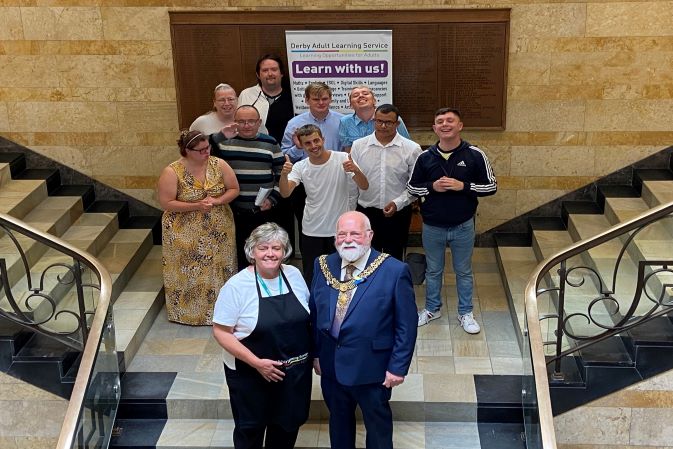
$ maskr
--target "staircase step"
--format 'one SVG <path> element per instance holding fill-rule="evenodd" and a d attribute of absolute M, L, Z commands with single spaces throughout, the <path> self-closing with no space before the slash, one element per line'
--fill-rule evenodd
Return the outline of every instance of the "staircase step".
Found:
<path fill-rule="evenodd" d="M 106 267 L 112 277 L 112 293 L 111 302 L 113 303 L 126 284 L 128 279 L 140 264 L 151 247 L 150 231 L 146 229 L 133 230 L 121 229 L 107 242 L 105 247 L 98 256 L 98 260 Z M 79 307 L 76 289 L 72 288 L 60 299 L 56 312 L 71 311 L 79 314 Z M 61 331 L 67 331 L 73 329 L 77 322 L 73 315 L 64 312 L 58 319 L 52 320 L 44 325 L 51 329 Z M 96 310 L 98 297 L 95 290 L 85 289 L 85 302 L 87 310 Z"/>
<path fill-rule="evenodd" d="M 565 230 L 542 230 L 534 229 L 532 241 L 534 251 L 537 258 L 540 261 L 547 259 L 556 253 L 570 246 L 574 243 L 569 233 Z"/>
<path fill-rule="evenodd" d="M 653 207 L 673 201 L 673 181 L 665 180 L 645 180 L 643 183 L 642 199 L 651 207 Z"/>
<path fill-rule="evenodd" d="M 506 247 L 525 247 L 531 245 L 531 238 L 529 234 L 525 233 L 511 233 L 499 232 L 494 235 L 494 237 L 497 246 Z"/>
<path fill-rule="evenodd" d="M 516 331 L 517 337 L 521 337 L 525 319 L 525 304 L 524 297 L 526 284 L 531 273 L 538 264 L 538 262 L 533 249 L 529 246 L 511 247 L 513 246 L 498 246 L 496 252 L 506 294 L 507 294 L 510 306 L 510 311 L 516 319 L 514 320 L 515 326 L 518 324 Z"/>
<path fill-rule="evenodd" d="M 7 373 L 14 377 L 18 378 L 65 398 L 69 398 L 72 390 L 73 382 L 63 381 L 66 374 L 78 358 L 80 353 L 67 346 L 41 334 L 35 333 L 25 344 L 13 359 L 13 362 Z"/>
<path fill-rule="evenodd" d="M 130 217 L 127 221 L 123 223 L 123 228 L 132 229 L 151 229 L 153 238 L 153 245 L 162 245 L 161 232 L 161 215 L 156 215 L 154 216 L 136 216 Z"/>
<path fill-rule="evenodd" d="M 1 187 L 11 180 L 11 173 L 10 166 L 8 163 L 4 162 L 0 162 L 0 187 Z"/>
<path fill-rule="evenodd" d="M 24 327 L 4 318 L 0 318 L 0 371 L 7 371 L 11 365 L 13 358 L 21 349 L 32 336 L 32 332 L 28 331 Z"/>
<path fill-rule="evenodd" d="M 60 186 L 52 192 L 50 192 L 50 195 L 55 197 L 64 196 L 76 196 L 81 197 L 84 209 L 88 208 L 92 205 L 95 200 L 95 193 L 93 185 L 74 185 L 62 185 Z"/>
<path fill-rule="evenodd" d="M 580 350 L 583 366 L 634 366 L 634 362 L 622 340 L 621 337 L 615 336 L 596 343 Z"/>
<path fill-rule="evenodd" d="M 127 201 L 101 200 L 96 200 L 87 208 L 87 212 L 106 213 L 111 213 L 116 214 L 120 226 L 129 219 L 129 207 Z"/>
<path fill-rule="evenodd" d="M 12 177 L 17 175 L 26 169 L 26 158 L 24 154 L 19 152 L 0 152 L 0 163 L 5 163 L 9 165 Z"/>
<path fill-rule="evenodd" d="M 115 324 L 116 346 L 124 367 L 129 366 L 162 307 L 164 302 L 163 285 L 162 246 L 153 246 L 150 250 L 121 293 L 116 299 L 113 306 L 113 312 Z"/>
<path fill-rule="evenodd" d="M 60 173 L 57 169 L 26 169 L 13 178 L 15 179 L 26 180 L 43 180 L 46 182 L 47 190 L 50 193 L 58 188 L 61 184 Z"/>
<path fill-rule="evenodd" d="M 673 172 L 668 169 L 636 169 L 634 173 L 635 178 L 641 181 L 662 181 L 673 180 Z"/>
<path fill-rule="evenodd" d="M 632 329 L 628 332 L 629 336 L 632 340 L 633 344 L 639 345 L 658 346 L 673 346 L 673 324 L 668 316 L 661 316 L 663 317 L 658 317 L 648 322 L 638 326 Z"/>
<path fill-rule="evenodd" d="M 33 208 L 47 197 L 47 192 L 46 183 L 42 180 L 11 180 L 0 187 L 0 211 L 20 219 L 27 215 Z"/>
<path fill-rule="evenodd" d="M 566 230 L 566 225 L 560 217 L 533 217 L 529 219 L 529 225 L 532 230 L 545 230 L 562 231 Z"/>
<path fill-rule="evenodd" d="M 65 231 L 61 237 L 72 245 L 96 255 L 117 230 L 117 223 L 114 214 L 104 214 L 84 213 Z M 41 293 L 50 296 L 57 304 L 71 289 L 72 283 L 59 282 L 59 278 L 70 278 L 72 274 L 64 267 L 57 266 L 53 264 L 61 264 L 72 265 L 72 258 L 54 249 L 47 249 L 38 244 L 43 252 L 38 260 L 30 267 L 32 284 L 37 286 L 43 278 L 43 289 Z M 24 299 L 31 293 L 28 289 L 28 277 L 24 275 L 12 287 L 15 298 L 17 298 L 22 311 L 29 312 L 38 320 L 45 320 L 52 314 L 53 308 L 45 298 L 33 297 L 28 305 Z M 65 330 L 73 329 L 72 317 L 61 316 L 61 322 L 56 321 L 54 329 Z M 7 299 L 3 297 L 0 303 L 7 310 Z M 54 201 L 66 201 L 62 197 Z"/>
<path fill-rule="evenodd" d="M 597 203 L 588 201 L 564 201 L 562 204 L 562 218 L 564 222 L 568 225 L 569 215 L 574 214 L 602 214 L 602 211 Z"/>

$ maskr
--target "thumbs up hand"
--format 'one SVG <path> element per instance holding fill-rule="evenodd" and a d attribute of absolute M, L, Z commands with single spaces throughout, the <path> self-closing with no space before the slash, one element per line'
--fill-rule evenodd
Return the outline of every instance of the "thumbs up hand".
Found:
<path fill-rule="evenodd" d="M 358 169 L 357 165 L 353 162 L 352 157 L 349 152 L 348 157 L 348 159 L 343 163 L 343 167 L 346 172 L 351 173 L 355 173 L 359 170 Z"/>
<path fill-rule="evenodd" d="M 288 155 L 286 153 L 285 157 L 285 161 L 282 168 L 281 172 L 281 176 L 286 176 L 291 172 L 293 165 Z"/>

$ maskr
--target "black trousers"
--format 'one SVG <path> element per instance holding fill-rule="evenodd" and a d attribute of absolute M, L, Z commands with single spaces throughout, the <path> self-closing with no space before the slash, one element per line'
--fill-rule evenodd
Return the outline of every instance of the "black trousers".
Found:
<path fill-rule="evenodd" d="M 298 435 L 299 428 L 288 430 L 277 424 L 272 423 L 268 418 L 269 408 L 278 407 L 277 412 L 282 414 L 282 408 L 289 404 L 269 404 L 273 398 L 273 389 L 279 385 L 272 385 L 254 372 L 246 369 L 232 370 L 225 366 L 225 374 L 230 395 L 230 403 L 235 423 L 233 439 L 235 449 L 293 449 Z"/>
<path fill-rule="evenodd" d="M 356 424 L 355 413 L 356 406 L 360 406 L 366 431 L 366 449 L 393 449 L 392 439 L 393 429 L 392 414 L 389 402 L 392 390 L 383 386 L 379 383 L 375 384 L 348 386 L 343 385 L 334 380 L 327 378 L 323 375 L 321 379 L 321 385 L 324 398 L 330 413 L 329 422 L 329 430 L 332 449 L 355 449 Z"/>
<path fill-rule="evenodd" d="M 358 205 L 356 210 L 362 212 L 369 218 L 374 234 L 372 242 L 372 247 L 379 251 L 387 253 L 399 260 L 403 261 L 404 254 L 407 244 L 412 212 L 411 206 L 407 206 L 390 217 L 385 217 L 382 209 L 372 207 L 364 208 Z"/>
<path fill-rule="evenodd" d="M 238 261 L 238 269 L 239 271 L 247 267 L 249 264 L 245 255 L 244 248 L 245 241 L 250 235 L 253 230 L 260 225 L 269 222 L 275 222 L 282 226 L 277 220 L 274 208 L 266 211 L 252 210 L 236 208 L 232 208 L 235 226 L 237 255 Z"/>
<path fill-rule="evenodd" d="M 315 259 L 321 255 L 335 253 L 334 237 L 314 237 L 303 234 L 301 236 L 301 243 L 302 261 L 304 278 L 308 286 L 310 287 L 312 282 L 314 265 Z"/>
<path fill-rule="evenodd" d="M 289 198 L 292 210 L 297 220 L 298 226 L 299 235 L 301 236 L 302 230 L 302 223 L 305 204 L 306 198 L 306 193 L 305 188 L 303 184 L 298 184 L 294 189 L 292 193 Z"/>
<path fill-rule="evenodd" d="M 285 230 L 288 234 L 290 242 L 294 248 L 295 242 L 295 230 L 293 209 L 294 205 L 292 201 L 292 197 L 288 198 L 281 198 L 278 203 L 272 209 L 275 219 L 274 221 Z M 294 254 L 294 249 L 291 255 L 292 257 Z"/>

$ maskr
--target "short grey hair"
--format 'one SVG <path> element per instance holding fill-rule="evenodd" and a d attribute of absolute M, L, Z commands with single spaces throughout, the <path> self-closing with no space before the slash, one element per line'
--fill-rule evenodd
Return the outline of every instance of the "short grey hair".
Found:
<path fill-rule="evenodd" d="M 233 90 L 236 93 L 235 89 L 230 85 L 225 83 L 221 83 L 217 85 L 214 90 L 214 94 L 215 94 L 219 91 L 229 90 Z"/>
<path fill-rule="evenodd" d="M 359 84 L 352 87 L 352 88 L 348 95 L 349 100 L 351 99 L 353 92 L 356 89 L 367 89 L 374 98 L 376 98 L 375 94 L 372 89 L 368 85 L 364 84 Z"/>
<path fill-rule="evenodd" d="M 287 232 L 280 226 L 273 222 L 268 222 L 259 226 L 252 231 L 249 237 L 245 240 L 244 250 L 246 258 L 250 263 L 254 263 L 253 252 L 256 246 L 263 243 L 268 243 L 276 241 L 280 242 L 284 250 L 283 261 L 287 260 L 292 252 L 292 246 Z"/>

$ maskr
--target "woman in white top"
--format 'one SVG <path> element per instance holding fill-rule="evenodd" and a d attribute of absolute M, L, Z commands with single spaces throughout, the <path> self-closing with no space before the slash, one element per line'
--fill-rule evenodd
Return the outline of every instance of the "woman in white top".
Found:
<path fill-rule="evenodd" d="M 230 128 L 234 127 L 234 115 L 238 105 L 238 100 L 236 92 L 232 86 L 222 83 L 215 86 L 213 97 L 213 109 L 205 114 L 197 117 L 188 130 L 192 131 L 197 130 L 208 136 Z M 225 134 L 230 134 L 226 131 Z"/>
<path fill-rule="evenodd" d="M 235 449 L 263 447 L 266 432 L 266 447 L 279 448 L 293 448 L 297 437 L 299 427 L 307 420 L 311 391 L 312 362 L 309 358 L 310 336 L 308 298 L 308 289 L 299 270 L 293 266 L 281 264 L 292 252 L 287 232 L 274 223 L 265 223 L 255 229 L 245 243 L 245 255 L 252 264 L 229 279 L 219 293 L 213 317 L 214 337 L 225 350 L 225 373 L 235 425 L 233 439 Z"/>

